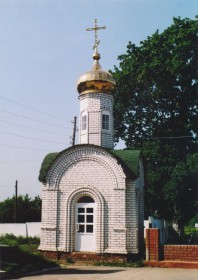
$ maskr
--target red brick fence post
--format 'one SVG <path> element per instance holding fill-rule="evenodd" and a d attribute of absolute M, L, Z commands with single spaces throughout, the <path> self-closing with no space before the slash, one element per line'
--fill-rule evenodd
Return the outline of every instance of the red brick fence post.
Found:
<path fill-rule="evenodd" d="M 146 229 L 146 260 L 144 263 L 147 265 L 156 267 L 189 268 L 193 269 L 191 268 L 197 269 L 198 267 L 198 245 L 161 245 L 160 242 L 160 229 L 156 228 L 152 228 L 150 229 Z"/>
<path fill-rule="evenodd" d="M 159 261 L 160 259 L 160 230 L 156 228 L 152 228 L 154 229 L 146 229 L 146 261 Z"/>

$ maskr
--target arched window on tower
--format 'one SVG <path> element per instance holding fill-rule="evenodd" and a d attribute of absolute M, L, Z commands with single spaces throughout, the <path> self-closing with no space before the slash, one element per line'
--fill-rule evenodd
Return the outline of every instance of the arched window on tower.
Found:
<path fill-rule="evenodd" d="M 87 113 L 85 112 L 83 112 L 81 119 L 81 126 L 82 130 L 86 130 L 87 128 Z"/>
<path fill-rule="evenodd" d="M 110 125 L 110 115 L 108 111 L 107 110 L 103 110 L 105 111 L 102 111 L 102 129 L 107 130 L 109 130 L 110 126 L 109 123 Z"/>

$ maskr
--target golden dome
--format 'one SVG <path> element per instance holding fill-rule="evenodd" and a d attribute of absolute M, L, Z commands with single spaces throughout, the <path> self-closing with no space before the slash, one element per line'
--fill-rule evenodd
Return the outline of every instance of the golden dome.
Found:
<path fill-rule="evenodd" d="M 97 51 L 93 54 L 94 64 L 91 70 L 82 75 L 77 82 L 77 89 L 80 94 L 83 93 L 81 94 L 92 92 L 102 92 L 109 93 L 115 88 L 116 84 L 116 83 L 112 76 L 109 72 L 103 70 L 99 63 L 100 55 Z"/>

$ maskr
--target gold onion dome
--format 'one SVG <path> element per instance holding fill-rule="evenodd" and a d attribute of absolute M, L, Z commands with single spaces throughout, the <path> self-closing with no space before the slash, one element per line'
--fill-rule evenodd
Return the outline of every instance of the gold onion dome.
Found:
<path fill-rule="evenodd" d="M 82 75 L 77 82 L 77 89 L 80 95 L 82 93 L 97 92 L 101 92 L 110 93 L 114 88 L 115 90 L 116 83 L 112 76 L 109 72 L 103 70 L 99 63 L 100 55 L 97 51 L 93 54 L 94 64 L 91 70 Z"/>

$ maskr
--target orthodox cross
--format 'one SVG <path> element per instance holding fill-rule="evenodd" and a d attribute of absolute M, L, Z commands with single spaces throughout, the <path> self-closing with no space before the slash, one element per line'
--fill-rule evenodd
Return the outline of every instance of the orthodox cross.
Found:
<path fill-rule="evenodd" d="M 93 47 L 93 51 L 95 48 L 97 50 L 98 45 L 100 44 L 100 40 L 98 40 L 97 34 L 98 36 L 97 31 L 102 29 L 106 29 L 106 26 L 98 27 L 97 24 L 97 19 L 95 19 L 95 26 L 92 28 L 87 28 L 86 31 L 95 31 L 95 43 Z"/>

